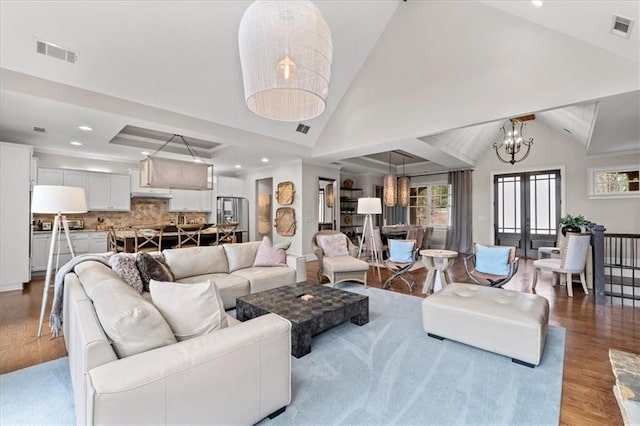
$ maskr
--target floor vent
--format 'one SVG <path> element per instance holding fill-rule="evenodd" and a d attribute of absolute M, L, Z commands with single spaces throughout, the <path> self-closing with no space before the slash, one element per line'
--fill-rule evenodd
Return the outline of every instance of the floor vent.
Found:
<path fill-rule="evenodd" d="M 42 127 L 33 126 L 33 131 L 43 133 L 47 132 L 46 131 L 46 129 Z"/>
<path fill-rule="evenodd" d="M 624 17 L 618 15 L 614 15 L 613 18 L 611 32 L 612 34 L 620 36 L 620 37 L 629 38 L 633 24 L 633 19 Z"/>
<path fill-rule="evenodd" d="M 299 133 L 307 134 L 310 129 L 310 126 L 305 125 L 301 123 L 297 126 L 296 132 L 301 132 Z"/>
<path fill-rule="evenodd" d="M 36 40 L 36 52 L 44 55 L 62 60 L 71 63 L 75 64 L 77 61 L 77 53 L 68 49 L 59 46 L 51 43 L 39 40 Z"/>

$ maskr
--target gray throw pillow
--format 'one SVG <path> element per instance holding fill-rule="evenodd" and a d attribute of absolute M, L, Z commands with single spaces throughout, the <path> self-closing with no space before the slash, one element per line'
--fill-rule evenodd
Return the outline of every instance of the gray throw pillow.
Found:
<path fill-rule="evenodd" d="M 137 255 L 134 253 L 120 253 L 113 255 L 109 258 L 109 262 L 112 269 L 117 273 L 119 277 L 133 288 L 139 293 L 143 293 L 143 283 L 136 262 Z"/>
<path fill-rule="evenodd" d="M 145 252 L 139 252 L 136 258 L 136 262 L 142 281 L 144 291 L 149 291 L 149 283 L 152 279 L 158 281 L 171 282 L 175 281 L 174 275 L 172 274 L 171 270 L 162 257 L 163 256 L 155 256 Z"/>

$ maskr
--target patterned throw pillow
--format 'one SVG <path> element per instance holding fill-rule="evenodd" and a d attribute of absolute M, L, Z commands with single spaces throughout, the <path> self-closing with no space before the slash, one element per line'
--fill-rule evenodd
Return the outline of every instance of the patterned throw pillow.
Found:
<path fill-rule="evenodd" d="M 136 262 L 142 281 L 144 291 L 149 291 L 149 282 L 153 279 L 158 281 L 173 282 L 175 279 L 169 267 L 164 260 L 161 255 L 154 255 L 144 252 L 137 253 Z"/>
<path fill-rule="evenodd" d="M 322 235 L 318 235 L 316 239 L 319 245 L 322 249 L 325 256 L 330 257 L 345 256 L 349 255 L 346 238 L 344 234 L 338 233 L 340 234 Z"/>
<path fill-rule="evenodd" d="M 257 251 L 255 260 L 253 266 L 286 266 L 286 254 L 284 250 L 276 248 L 272 245 L 272 243 L 268 236 L 264 236 L 262 241 Z"/>
<path fill-rule="evenodd" d="M 113 255 L 109 258 L 109 262 L 112 269 L 117 273 L 120 278 L 132 287 L 139 293 L 143 293 L 143 284 L 136 262 L 137 255 L 134 253 L 119 253 Z"/>
<path fill-rule="evenodd" d="M 227 315 L 217 288 L 212 281 L 191 284 L 166 282 L 151 280 L 150 285 L 150 291 L 152 302 L 169 324 L 178 342 L 189 339 L 227 327 Z"/>

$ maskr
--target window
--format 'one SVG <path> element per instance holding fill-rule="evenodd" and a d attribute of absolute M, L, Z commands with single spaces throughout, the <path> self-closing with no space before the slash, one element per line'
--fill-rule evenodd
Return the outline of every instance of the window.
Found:
<path fill-rule="evenodd" d="M 640 197 L 640 168 L 637 166 L 622 166 L 624 167 L 590 169 L 590 198 L 612 198 L 635 197 Z"/>
<path fill-rule="evenodd" d="M 451 187 L 445 183 L 434 183 L 410 188 L 409 223 L 416 225 L 432 226 L 436 228 L 445 228 L 449 226 L 451 217 Z"/>

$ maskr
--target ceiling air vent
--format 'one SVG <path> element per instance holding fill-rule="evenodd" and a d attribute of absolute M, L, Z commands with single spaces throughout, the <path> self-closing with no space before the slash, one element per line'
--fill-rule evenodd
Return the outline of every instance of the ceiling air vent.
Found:
<path fill-rule="evenodd" d="M 296 131 L 305 134 L 307 134 L 310 129 L 310 126 L 305 125 L 301 123 L 299 124 L 298 125 Z"/>
<path fill-rule="evenodd" d="M 40 127 L 34 126 L 33 129 L 33 131 L 43 133 L 47 132 L 45 131 L 47 130 L 43 127 Z"/>
<path fill-rule="evenodd" d="M 624 17 L 617 15 L 613 15 L 613 18 L 611 32 L 612 34 L 620 36 L 620 37 L 629 38 L 630 34 L 633 24 L 633 19 Z"/>
<path fill-rule="evenodd" d="M 75 64 L 77 61 L 77 53 L 68 49 L 59 46 L 52 43 L 47 42 L 39 40 L 36 40 L 36 52 L 41 54 L 62 60 L 71 63 Z"/>

